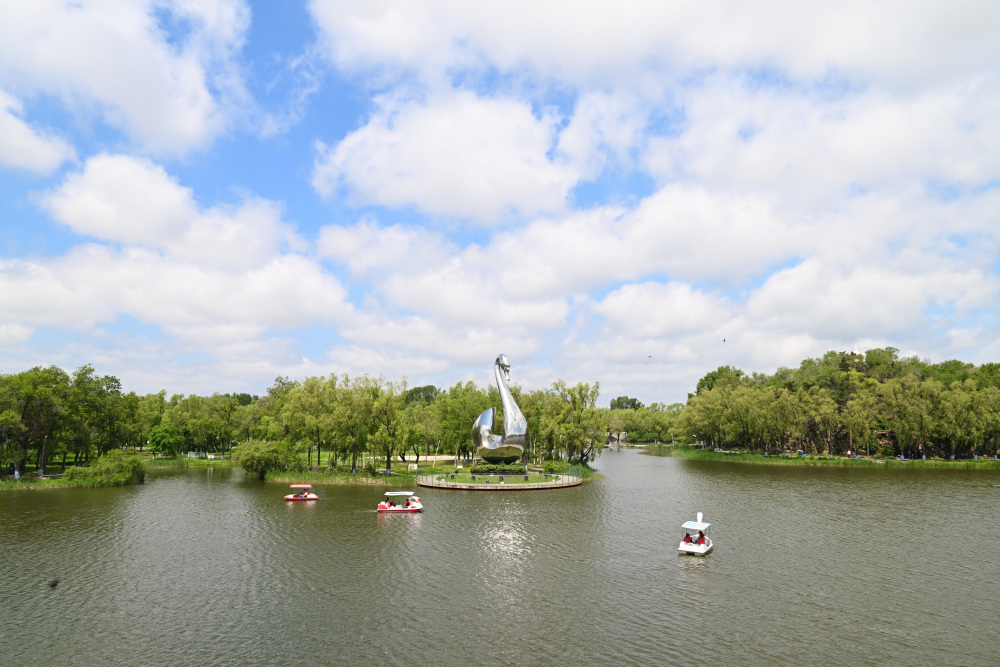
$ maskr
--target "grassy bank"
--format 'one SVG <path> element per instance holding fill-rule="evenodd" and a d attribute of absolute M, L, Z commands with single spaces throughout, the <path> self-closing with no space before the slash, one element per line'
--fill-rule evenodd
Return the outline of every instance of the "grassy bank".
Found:
<path fill-rule="evenodd" d="M 21 491 L 44 490 L 76 488 L 95 488 L 128 485 L 138 483 L 133 481 L 123 481 L 102 477 L 73 478 L 62 476 L 56 477 L 29 477 L 18 479 L 8 478 L 0 480 L 0 492 L 9 491 Z"/>
<path fill-rule="evenodd" d="M 348 471 L 339 471 L 314 470 L 310 471 L 277 471 L 267 472 L 266 481 L 270 482 L 290 484 L 297 483 L 307 483 L 317 485 L 385 486 L 415 486 L 415 477 L 413 473 L 401 472 L 388 475 L 359 470 L 357 474 L 352 474 Z"/>
<path fill-rule="evenodd" d="M 977 469 L 1000 468 L 1000 462 L 992 459 L 969 460 L 915 459 L 901 460 L 894 458 L 862 457 L 858 458 L 838 456 L 810 455 L 803 456 L 795 454 L 777 455 L 766 456 L 762 453 L 752 452 L 731 453 L 683 446 L 675 447 L 649 448 L 662 450 L 663 454 L 693 459 L 725 461 L 765 465 L 803 466 L 874 467 L 926 468 Z"/>
<path fill-rule="evenodd" d="M 146 466 L 138 455 L 129 455 L 120 451 L 113 451 L 96 460 L 91 467 L 72 467 L 67 469 L 65 473 L 59 476 L 46 477 L 28 476 L 20 479 L 8 478 L 0 480 L 0 491 L 25 491 L 67 488 L 90 488 L 131 485 L 143 483 L 146 473 Z"/>
<path fill-rule="evenodd" d="M 152 470 L 159 469 L 181 469 L 205 467 L 230 467 L 232 464 L 229 459 L 223 460 L 218 459 L 212 460 L 182 457 L 170 458 L 158 458 L 144 457 L 143 460 L 147 468 Z"/>

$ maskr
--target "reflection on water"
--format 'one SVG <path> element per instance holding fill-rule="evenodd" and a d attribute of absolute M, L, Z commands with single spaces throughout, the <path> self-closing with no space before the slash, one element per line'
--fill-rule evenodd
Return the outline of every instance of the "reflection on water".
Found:
<path fill-rule="evenodd" d="M 643 664 L 699 660 L 748 664 L 842 663 L 849 660 L 873 664 L 1000 664 L 994 616 L 998 596 L 992 581 L 1000 561 L 1000 528 L 993 518 L 998 477 L 996 471 L 958 471 L 778 468 L 664 458 L 610 450 L 597 463 L 605 479 L 565 490 L 489 493 L 421 489 L 425 513 L 386 515 L 373 511 L 385 489 L 320 487 L 316 503 L 287 503 L 282 498 L 287 488 L 246 479 L 229 470 L 158 473 L 140 487 L 0 494 L 0 664 L 268 664 L 363 663 L 394 664 Z M 700 511 L 711 524 L 715 550 L 705 558 L 676 555 L 680 524 Z"/>

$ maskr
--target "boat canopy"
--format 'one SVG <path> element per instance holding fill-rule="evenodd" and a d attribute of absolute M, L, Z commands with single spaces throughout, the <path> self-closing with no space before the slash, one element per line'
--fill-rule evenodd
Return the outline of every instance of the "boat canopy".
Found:
<path fill-rule="evenodd" d="M 688 530 L 693 530 L 702 531 L 706 530 L 710 527 L 711 523 L 705 523 L 694 521 L 688 521 L 682 524 L 682 529 Z"/>
<path fill-rule="evenodd" d="M 414 492 L 404 491 L 389 491 L 384 494 L 387 496 L 412 496 Z"/>
<path fill-rule="evenodd" d="M 310 484 L 290 484 L 290 488 L 310 488 L 313 486 Z"/>

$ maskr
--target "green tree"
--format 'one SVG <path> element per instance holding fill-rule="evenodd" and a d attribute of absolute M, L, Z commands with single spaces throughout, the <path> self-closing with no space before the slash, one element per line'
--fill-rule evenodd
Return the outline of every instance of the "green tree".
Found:
<path fill-rule="evenodd" d="M 603 436 L 607 431 L 605 413 L 596 409 L 596 402 L 599 395 L 599 383 L 589 384 L 583 382 L 571 387 L 561 380 L 554 383 L 550 391 L 556 400 L 548 402 L 547 426 L 557 447 L 571 463 L 574 457 L 583 465 L 587 465 L 597 454 L 603 444 Z"/>
<path fill-rule="evenodd" d="M 404 414 L 406 383 L 405 379 L 398 385 L 380 379 L 376 383 L 376 390 L 372 408 L 372 419 L 373 429 L 371 440 L 374 450 L 383 454 L 386 461 L 386 474 L 391 474 L 391 462 L 394 454 L 405 446 L 409 435 L 408 424 Z"/>
<path fill-rule="evenodd" d="M 610 410 L 637 410 L 643 407 L 643 403 L 637 399 L 626 396 L 620 396 L 611 400 L 610 405 Z"/>
<path fill-rule="evenodd" d="M 175 425 L 167 423 L 155 426 L 150 430 L 149 439 L 149 446 L 152 451 L 164 457 L 173 457 L 177 456 L 184 444 L 184 436 Z"/>
<path fill-rule="evenodd" d="M 267 471 L 276 470 L 286 465 L 288 461 L 287 453 L 277 442 L 256 440 L 249 440 L 240 444 L 233 454 L 233 462 L 247 473 L 258 476 L 260 480 L 265 479 Z"/>
<path fill-rule="evenodd" d="M 333 415 L 333 431 L 351 457 L 351 474 L 357 474 L 357 456 L 365 451 L 373 426 L 373 411 L 377 390 L 375 381 L 368 376 L 362 376 L 351 379 L 345 373 L 340 380 L 340 387 L 336 394 L 336 400 Z"/>

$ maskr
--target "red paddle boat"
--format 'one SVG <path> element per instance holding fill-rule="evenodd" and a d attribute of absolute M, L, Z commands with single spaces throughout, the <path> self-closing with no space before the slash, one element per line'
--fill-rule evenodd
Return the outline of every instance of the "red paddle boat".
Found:
<path fill-rule="evenodd" d="M 290 501 L 302 501 L 317 500 L 319 496 L 310 491 L 312 484 L 291 484 L 289 488 L 301 490 L 299 492 L 284 496 L 285 500 Z"/>
<path fill-rule="evenodd" d="M 421 512 L 423 508 L 419 497 L 414 496 L 413 492 L 405 491 L 390 491 L 385 493 L 386 499 L 379 503 L 377 510 L 380 513 L 414 513 Z M 396 502 L 401 499 L 403 502 Z"/>

